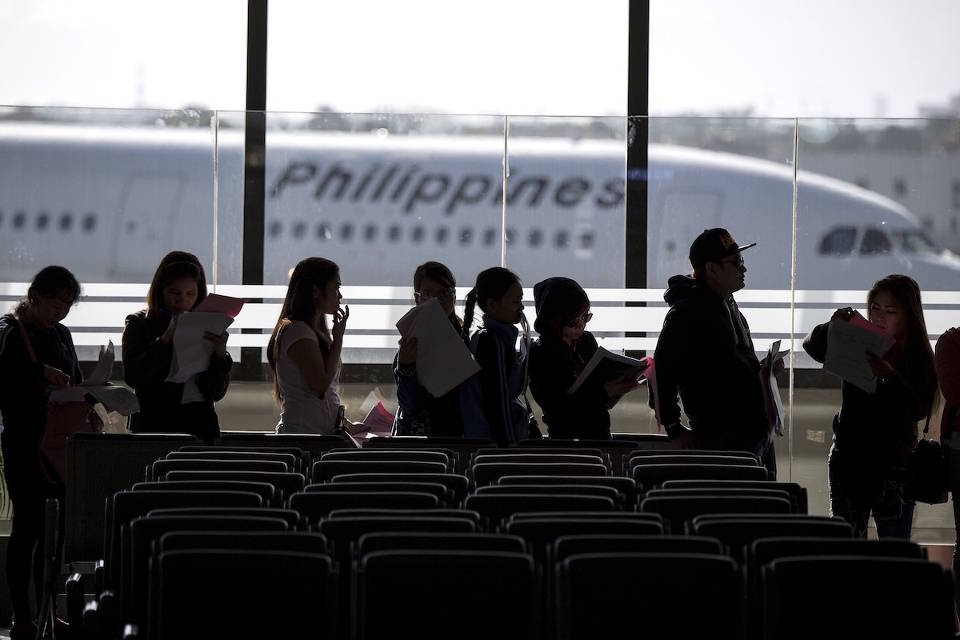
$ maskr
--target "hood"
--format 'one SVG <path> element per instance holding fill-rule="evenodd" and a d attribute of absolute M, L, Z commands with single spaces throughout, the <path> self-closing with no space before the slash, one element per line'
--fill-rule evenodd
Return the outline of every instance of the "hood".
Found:
<path fill-rule="evenodd" d="M 668 281 L 668 287 L 664 294 L 664 300 L 672 307 L 681 301 L 688 299 L 715 296 L 717 295 L 708 287 L 700 283 L 695 279 L 685 275 L 677 275 L 672 277 Z"/>

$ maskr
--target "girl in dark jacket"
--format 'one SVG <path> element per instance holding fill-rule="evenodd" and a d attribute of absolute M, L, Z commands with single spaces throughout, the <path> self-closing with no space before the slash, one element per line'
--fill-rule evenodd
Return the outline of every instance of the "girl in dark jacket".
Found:
<path fill-rule="evenodd" d="M 187 252 L 175 251 L 166 255 L 156 270 L 148 292 L 146 309 L 127 317 L 123 338 L 124 381 L 135 390 L 141 410 L 131 419 L 131 430 L 135 432 L 173 432 L 194 434 L 210 444 L 220 434 L 214 403 L 224 397 L 230 381 L 232 361 L 226 350 L 227 334 L 205 336 L 214 346 L 208 368 L 183 383 L 166 382 L 173 354 L 173 340 L 180 314 L 195 308 L 207 295 L 204 270 L 196 256 Z"/>
<path fill-rule="evenodd" d="M 477 277 L 475 287 L 467 294 L 463 330 L 464 339 L 468 337 L 476 305 L 483 311 L 483 326 L 470 337 L 469 346 L 481 370 L 461 385 L 460 401 L 466 437 L 492 439 L 500 446 L 508 446 L 538 434 L 524 396 L 526 380 L 526 356 L 525 349 L 518 354 L 516 348 L 519 331 L 516 325 L 523 324 L 526 336 L 526 323 L 523 313 L 523 291 L 518 277 L 505 268 L 495 267 L 481 272 Z"/>
<path fill-rule="evenodd" d="M 463 436 L 463 423 L 460 412 L 460 391 L 458 386 L 439 398 L 434 397 L 418 382 L 416 369 L 417 353 L 417 338 L 400 339 L 400 349 L 394 360 L 393 369 L 399 405 L 394 424 L 394 435 L 416 435 L 458 437 Z M 455 313 L 456 283 L 452 272 L 442 263 L 430 261 L 417 267 L 413 278 L 415 300 L 418 305 L 431 299 L 436 298 L 446 313 L 452 327 L 459 335 L 462 331 L 462 323 Z"/>
<path fill-rule="evenodd" d="M 29 288 L 26 299 L 17 305 L 13 313 L 0 317 L 0 414 L 3 424 L 2 436 L 3 470 L 13 507 L 13 523 L 7 551 L 6 570 L 14 619 L 10 639 L 33 638 L 36 632 L 30 611 L 29 588 L 31 569 L 38 591 L 42 584 L 44 510 L 46 498 L 56 498 L 64 505 L 64 485 L 51 482 L 40 463 L 40 443 L 47 413 L 49 389 L 81 383 L 82 377 L 70 331 L 61 322 L 80 295 L 80 286 L 74 276 L 64 267 L 51 266 L 39 271 Z"/>
<path fill-rule="evenodd" d="M 585 327 L 592 317 L 588 296 L 581 286 L 573 279 L 556 277 L 542 281 L 534 286 L 534 297 L 537 316 L 534 327 L 540 335 L 530 348 L 530 388 L 534 398 L 543 411 L 543 418 L 551 438 L 610 439 L 610 415 L 608 409 L 613 400 L 638 387 L 637 380 L 614 380 L 601 387 L 581 387 L 574 395 L 566 392 L 598 349 L 597 341 Z"/>
<path fill-rule="evenodd" d="M 868 354 L 870 365 L 878 380 L 875 393 L 869 393 L 843 380 L 842 385 L 842 406 L 834 421 L 834 435 L 828 463 L 832 513 L 850 522 L 859 536 L 866 537 L 869 517 L 873 514 L 879 537 L 910 538 L 915 503 L 904 499 L 902 470 L 918 438 L 917 422 L 931 416 L 937 395 L 937 379 L 917 282 L 904 275 L 890 275 L 876 282 L 867 297 L 868 319 L 895 342 L 886 354 Z M 814 328 L 804 341 L 804 350 L 821 364 L 826 356 L 829 322 Z M 853 314 L 853 309 L 837 309 L 832 318 L 849 321 Z"/>

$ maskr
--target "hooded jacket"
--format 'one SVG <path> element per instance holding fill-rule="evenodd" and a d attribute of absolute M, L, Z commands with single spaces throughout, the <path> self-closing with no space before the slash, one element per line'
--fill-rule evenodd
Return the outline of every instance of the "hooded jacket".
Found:
<path fill-rule="evenodd" d="M 732 298 L 723 298 L 706 285 L 686 276 L 678 275 L 670 278 L 664 297 L 669 306 L 655 351 L 656 377 L 661 423 L 669 426 L 680 422 L 681 416 L 678 393 L 689 422 L 689 426 L 702 446 L 732 448 L 757 442 L 770 436 L 760 375 L 760 364 L 753 347 L 748 325 Z M 677 435 L 675 428 L 667 430 L 673 438 Z"/>

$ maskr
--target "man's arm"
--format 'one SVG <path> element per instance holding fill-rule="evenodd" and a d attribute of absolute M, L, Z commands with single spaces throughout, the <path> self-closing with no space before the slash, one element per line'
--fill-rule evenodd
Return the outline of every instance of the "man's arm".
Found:
<path fill-rule="evenodd" d="M 657 400 L 659 407 L 660 419 L 668 436 L 673 440 L 681 439 L 680 446 L 689 446 L 688 439 L 692 439 L 692 433 L 682 424 L 678 393 L 683 377 L 684 367 L 690 366 L 688 345 L 691 339 L 682 320 L 674 309 L 667 313 L 654 355 L 656 374 Z"/>

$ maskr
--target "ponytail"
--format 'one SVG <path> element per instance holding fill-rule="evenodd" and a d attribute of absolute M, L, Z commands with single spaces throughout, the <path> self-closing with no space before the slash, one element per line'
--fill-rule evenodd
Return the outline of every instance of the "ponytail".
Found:
<path fill-rule="evenodd" d="M 477 290 L 475 286 L 468 293 L 465 299 L 464 317 L 462 331 L 462 337 L 465 342 L 469 342 L 470 334 L 470 330 L 474 315 L 474 310 L 477 300 Z"/>

